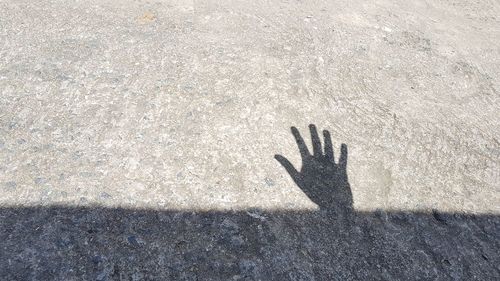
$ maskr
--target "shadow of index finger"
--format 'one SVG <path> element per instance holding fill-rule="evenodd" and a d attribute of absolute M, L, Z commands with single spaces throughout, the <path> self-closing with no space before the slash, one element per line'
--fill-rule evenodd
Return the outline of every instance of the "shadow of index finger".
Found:
<path fill-rule="evenodd" d="M 303 159 L 310 155 L 310 153 L 300 133 L 296 127 L 291 127 L 291 131 L 293 135 L 294 136 L 300 153 L 302 158 Z"/>

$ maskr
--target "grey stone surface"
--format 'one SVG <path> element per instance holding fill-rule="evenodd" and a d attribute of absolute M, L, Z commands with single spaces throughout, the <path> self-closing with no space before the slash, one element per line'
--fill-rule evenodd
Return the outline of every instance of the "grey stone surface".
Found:
<path fill-rule="evenodd" d="M 5 280 L 496 280 L 500 279 L 498 234 L 500 230 L 500 218 L 488 215 L 474 216 L 393 212 L 356 213 L 308 212 L 280 212 L 251 210 L 234 212 L 183 212 L 94 208 L 31 207 L 14 209 L 0 209 L 0 235 L 2 250 L 0 254 L 0 272 Z"/>
<path fill-rule="evenodd" d="M 138 1 L 124 0 L 36 1 L 0 0 L 0 275 L 19 280 L 142 279 L 276 279 L 295 280 L 364 279 L 498 279 L 498 217 L 500 213 L 499 77 L 500 71 L 500 4 L 496 1 L 307 1 Z M 347 208 L 351 217 L 341 224 L 335 213 L 306 195 L 273 157 L 281 153 L 298 167 L 301 160 L 289 128 L 296 125 L 304 133 L 309 123 L 330 131 L 337 154 L 342 142 L 349 146 L 349 164 L 347 168 L 353 205 Z"/>

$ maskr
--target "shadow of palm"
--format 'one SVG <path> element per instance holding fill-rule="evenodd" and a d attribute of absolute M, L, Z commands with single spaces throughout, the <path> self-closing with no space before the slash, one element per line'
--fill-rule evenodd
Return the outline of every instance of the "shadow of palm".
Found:
<path fill-rule="evenodd" d="M 341 144 L 341 152 L 338 162 L 335 161 L 334 152 L 330 133 L 326 130 L 323 131 L 324 143 L 324 150 L 315 125 L 309 125 L 312 142 L 313 153 L 311 154 L 297 128 L 292 127 L 291 131 L 296 141 L 302 160 L 302 165 L 299 172 L 288 159 L 281 155 L 275 155 L 275 159 L 282 165 L 305 194 L 323 210 L 335 210 L 336 212 L 351 211 L 353 202 L 352 195 L 347 175 L 347 157 L 348 153 L 346 144 Z"/>

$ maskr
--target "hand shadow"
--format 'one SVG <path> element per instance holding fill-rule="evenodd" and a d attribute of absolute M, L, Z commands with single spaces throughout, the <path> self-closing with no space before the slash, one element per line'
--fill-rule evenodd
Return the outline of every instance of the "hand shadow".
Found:
<path fill-rule="evenodd" d="M 352 212 L 353 199 L 346 171 L 347 163 L 347 148 L 346 144 L 341 144 L 341 152 L 338 163 L 335 162 L 333 147 L 329 131 L 323 130 L 324 142 L 324 151 L 315 125 L 309 125 L 311 134 L 313 154 L 310 153 L 304 141 L 297 128 L 291 126 L 291 131 L 297 143 L 302 159 L 302 166 L 299 172 L 290 161 L 281 155 L 275 155 L 275 159 L 285 168 L 295 182 L 309 198 L 323 210 L 333 210 L 337 212 Z"/>

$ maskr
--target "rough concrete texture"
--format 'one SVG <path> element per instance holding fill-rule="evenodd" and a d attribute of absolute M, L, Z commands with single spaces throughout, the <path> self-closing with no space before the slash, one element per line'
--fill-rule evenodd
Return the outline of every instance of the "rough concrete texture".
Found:
<path fill-rule="evenodd" d="M 125 279 L 225 280 L 438 279 L 499 280 L 500 148 L 499 142 L 500 6 L 499 1 L 224 1 L 134 1 L 128 0 L 34 1 L 0 0 L 0 253 L 0 274 L 11 280 L 100 280 Z M 273 156 L 280 153 L 298 167 L 301 159 L 289 126 L 297 126 L 308 143 L 312 142 L 306 126 L 311 123 L 331 132 L 336 155 L 342 142 L 349 147 L 348 173 L 353 206 L 325 208 L 293 180 Z M 345 221 L 336 216 L 345 212 Z"/>
<path fill-rule="evenodd" d="M 86 204 L 139 206 L 185 209 L 219 209 L 255 207 L 274 209 L 312 207 L 271 157 L 279 151 L 298 161 L 289 128 L 292 124 L 303 129 L 310 123 L 331 130 L 334 143 L 348 143 L 351 153 L 349 172 L 357 208 L 367 210 L 382 208 L 397 210 L 435 208 L 450 211 L 499 212 L 499 107 L 498 94 L 500 27 L 498 2 L 464 3 L 407 3 L 400 5 L 386 1 L 372 3 L 340 2 L 230 2 L 223 4 L 205 2 L 131 1 L 2 1 L 1 34 L 1 175 L 3 204 Z"/>

